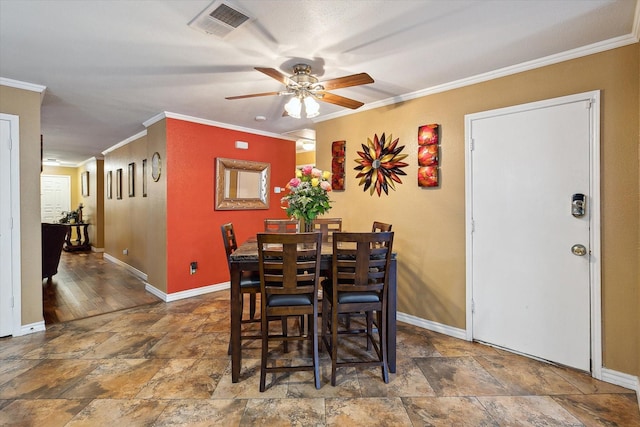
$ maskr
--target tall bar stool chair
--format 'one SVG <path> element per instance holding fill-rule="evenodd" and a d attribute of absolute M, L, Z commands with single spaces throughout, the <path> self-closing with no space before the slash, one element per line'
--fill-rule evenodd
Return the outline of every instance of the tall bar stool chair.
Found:
<path fill-rule="evenodd" d="M 328 242 L 333 233 L 342 231 L 342 218 L 317 218 L 313 221 L 314 231 L 320 231 L 322 234 L 323 242 Z"/>
<path fill-rule="evenodd" d="M 256 309 L 256 296 L 260 291 L 260 277 L 258 271 L 244 271 L 241 273 L 240 288 L 243 308 L 244 306 L 244 296 L 249 295 L 250 306 L 248 319 L 243 318 L 241 321 L 242 324 L 251 323 L 256 323 L 261 320 L 255 317 Z M 232 223 L 226 223 L 221 226 L 221 231 L 229 268 L 230 271 L 230 256 L 238 247 L 234 228 Z M 257 339 L 261 336 L 256 334 L 252 335 L 246 334 L 241 336 L 241 339 Z M 231 341 L 229 344 L 228 354 L 231 354 Z"/>
<path fill-rule="evenodd" d="M 300 224 L 299 220 L 295 219 L 264 219 L 264 232 L 287 233 L 296 233 L 300 231 Z"/>
<path fill-rule="evenodd" d="M 392 230 L 392 224 L 385 223 L 377 221 L 374 221 L 372 225 L 372 232 L 388 232 Z M 350 330 L 351 324 L 351 319 L 354 314 L 349 314 L 345 316 L 346 318 L 346 328 Z M 371 323 L 373 321 L 370 315 L 367 319 L 367 323 Z M 367 350 L 371 349 L 369 341 L 367 344 Z"/>
<path fill-rule="evenodd" d="M 360 367 L 381 366 L 384 383 L 388 383 L 387 344 L 387 314 L 389 274 L 394 232 L 368 232 L 352 233 L 338 232 L 333 235 L 332 279 L 322 282 L 323 291 L 322 312 L 322 340 L 330 355 L 332 364 L 331 383 L 335 387 L 337 367 Z M 372 345 L 375 351 L 375 358 L 356 360 L 338 358 L 338 348 L 344 336 L 366 336 L 367 342 Z M 367 322 L 366 330 L 339 330 L 338 314 L 359 313 L 364 311 L 368 317 L 375 313 L 377 320 L 377 340 L 374 336 L 371 323 Z"/>
<path fill-rule="evenodd" d="M 317 294 L 319 286 L 319 279 L 322 241 L 320 233 L 258 233 L 257 238 L 261 285 L 261 323 L 262 349 L 260 375 L 260 391 L 265 391 L 266 373 L 271 372 L 287 372 L 303 370 L 314 370 L 315 388 L 320 389 L 318 342 L 318 305 Z M 269 342 L 274 341 L 288 342 L 294 340 L 310 340 L 313 356 L 312 364 L 291 366 L 268 366 L 269 352 Z M 271 333 L 269 319 L 289 316 L 306 316 L 311 326 L 306 334 L 301 330 L 299 335 L 289 336 L 284 330 L 282 334 Z"/>

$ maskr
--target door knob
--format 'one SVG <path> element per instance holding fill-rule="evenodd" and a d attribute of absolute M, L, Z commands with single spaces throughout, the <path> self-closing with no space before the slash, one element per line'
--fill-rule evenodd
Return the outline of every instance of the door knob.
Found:
<path fill-rule="evenodd" d="M 583 256 L 587 254 L 587 249 L 584 245 L 580 244 L 575 244 L 571 247 L 571 251 L 574 255 L 579 256 Z"/>

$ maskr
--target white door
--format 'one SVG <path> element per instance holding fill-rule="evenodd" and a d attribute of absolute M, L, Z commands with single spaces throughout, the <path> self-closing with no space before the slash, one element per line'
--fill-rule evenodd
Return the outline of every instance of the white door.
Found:
<path fill-rule="evenodd" d="M 18 135 L 19 122 L 17 116 L 0 114 L 0 337 L 13 334 L 15 328 L 19 327 L 19 318 L 20 312 L 19 307 L 14 308 L 20 301 L 19 291 L 20 287 L 19 256 L 20 250 L 18 238 L 19 218 L 14 218 L 15 211 L 18 201 L 17 175 L 12 181 L 12 171 L 20 171 L 17 167 Z"/>
<path fill-rule="evenodd" d="M 592 308 L 591 294 L 594 277 L 595 248 L 599 248 L 599 232 L 592 228 L 599 202 L 599 195 L 592 171 L 599 148 L 597 130 L 599 92 L 584 94 L 471 115 L 467 117 L 467 134 L 469 138 L 467 197 L 469 226 L 468 243 L 471 290 L 472 339 L 590 372 L 592 345 L 591 324 Z M 572 196 L 581 193 L 586 199 L 585 216 L 572 216 Z M 587 250 L 581 255 L 581 247 Z"/>
<path fill-rule="evenodd" d="M 41 175 L 41 218 L 42 222 L 51 223 L 58 223 L 62 215 L 62 211 L 70 211 L 70 176 L 54 175 Z"/>

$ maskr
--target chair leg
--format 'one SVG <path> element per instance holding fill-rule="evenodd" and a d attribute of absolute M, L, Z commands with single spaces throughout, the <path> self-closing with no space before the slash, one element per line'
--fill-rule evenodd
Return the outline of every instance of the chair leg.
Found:
<path fill-rule="evenodd" d="M 311 339 L 313 348 L 313 359 L 314 373 L 315 385 L 316 389 L 320 389 L 320 375 L 319 366 L 318 331 L 318 324 L 317 313 L 309 316 L 309 323 L 311 327 L 312 331 L 312 335 Z"/>
<path fill-rule="evenodd" d="M 240 295 L 241 311 L 240 309 L 241 314 L 241 318 L 242 316 L 244 304 L 244 294 L 241 293 Z M 231 337 L 229 340 L 228 352 L 228 356 L 232 354 Z M 254 296 L 254 294 L 251 295 Z M 253 316 L 252 317 L 253 319 Z"/>
<path fill-rule="evenodd" d="M 366 321 L 367 339 L 367 351 L 371 351 L 371 341 L 373 338 L 373 312 L 370 311 L 365 313 L 366 317 Z"/>
<path fill-rule="evenodd" d="M 269 329 L 267 316 L 262 311 L 261 316 L 261 357 L 260 380 L 260 384 L 259 388 L 260 392 L 264 392 L 265 388 L 266 379 L 266 375 L 268 348 L 268 329 Z"/>
<path fill-rule="evenodd" d="M 331 383 L 332 387 L 336 385 L 337 354 L 338 328 L 338 316 L 337 307 L 332 306 L 331 331 L 331 358 L 332 362 Z"/>
<path fill-rule="evenodd" d="M 387 358 L 387 351 L 388 351 L 386 338 L 387 332 L 386 319 L 386 315 L 378 313 L 378 328 L 380 341 L 380 345 L 382 356 L 382 374 L 384 382 L 387 383 L 389 382 L 389 378 Z"/>
<path fill-rule="evenodd" d="M 251 293 L 250 296 L 250 319 L 254 319 L 255 318 L 256 306 L 256 295 L 255 293 Z"/>
<path fill-rule="evenodd" d="M 282 327 L 282 331 L 283 337 L 287 337 L 288 335 L 288 317 L 284 316 L 281 317 Z M 287 340 L 283 340 L 284 353 L 288 353 L 288 342 Z"/>

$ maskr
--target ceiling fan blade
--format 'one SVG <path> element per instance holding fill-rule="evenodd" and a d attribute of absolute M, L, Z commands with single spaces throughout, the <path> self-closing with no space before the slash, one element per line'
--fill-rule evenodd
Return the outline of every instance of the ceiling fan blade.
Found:
<path fill-rule="evenodd" d="M 361 73 L 329 80 L 318 83 L 323 86 L 325 90 L 332 90 L 341 88 L 361 85 L 373 83 L 375 81 L 366 73 Z"/>
<path fill-rule="evenodd" d="M 272 68 L 269 68 L 255 67 L 255 69 L 280 82 L 286 86 L 293 82 L 289 79 L 289 77 L 283 74 L 277 70 Z"/>
<path fill-rule="evenodd" d="M 318 100 L 329 103 L 352 109 L 356 109 L 365 104 L 362 102 L 330 93 L 328 92 L 322 91 L 317 93 L 323 96 L 317 98 Z"/>
<path fill-rule="evenodd" d="M 281 93 L 279 92 L 267 92 L 265 93 L 260 93 L 245 95 L 237 96 L 227 97 L 224 99 L 231 100 L 240 99 L 265 96 L 271 96 L 278 95 Z"/>

